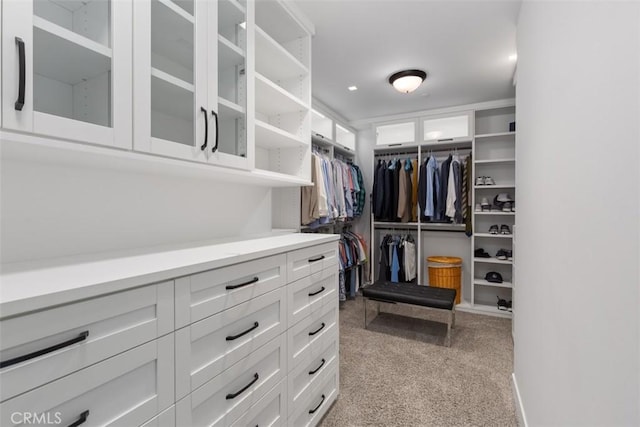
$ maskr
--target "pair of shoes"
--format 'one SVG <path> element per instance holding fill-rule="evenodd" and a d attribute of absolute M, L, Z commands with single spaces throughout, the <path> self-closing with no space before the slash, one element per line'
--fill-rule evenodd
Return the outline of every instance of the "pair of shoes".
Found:
<path fill-rule="evenodd" d="M 474 251 L 474 256 L 478 258 L 491 258 L 491 255 L 488 253 L 482 248 L 479 248 Z"/>
<path fill-rule="evenodd" d="M 512 250 L 500 249 L 496 254 L 496 258 L 499 260 L 512 260 Z"/>
<path fill-rule="evenodd" d="M 498 224 L 493 224 L 495 225 L 491 225 L 488 231 L 490 234 L 495 235 L 501 234 L 504 235 L 510 235 L 511 233 L 510 229 L 508 225 L 502 224 L 498 230 Z"/>
<path fill-rule="evenodd" d="M 497 305 L 499 310 L 506 311 L 512 311 L 512 300 L 508 301 L 504 299 L 501 299 L 498 295 L 497 299 L 498 299 Z"/>
<path fill-rule="evenodd" d="M 494 179 L 488 176 L 480 176 L 476 178 L 475 183 L 476 186 L 492 185 L 496 185 Z"/>
<path fill-rule="evenodd" d="M 477 205 L 476 203 L 475 210 L 477 212 L 481 212 L 483 211 L 482 206 L 479 202 Z"/>
<path fill-rule="evenodd" d="M 491 205 L 487 198 L 485 197 L 483 197 L 479 206 L 480 206 L 480 210 L 484 212 L 485 211 L 490 211 L 491 209 Z M 476 205 L 476 212 L 478 209 L 478 205 Z"/>
<path fill-rule="evenodd" d="M 511 196 L 507 193 L 500 193 L 494 197 L 493 202 L 494 205 L 499 207 L 501 211 L 506 212 L 515 212 L 514 204 L 515 202 Z"/>

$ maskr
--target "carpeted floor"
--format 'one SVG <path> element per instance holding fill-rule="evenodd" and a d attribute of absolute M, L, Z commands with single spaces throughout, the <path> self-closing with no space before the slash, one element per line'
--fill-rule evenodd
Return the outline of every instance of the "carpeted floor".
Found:
<path fill-rule="evenodd" d="M 359 297 L 342 304 L 340 313 L 340 393 L 336 402 L 321 422 L 321 427 L 375 426 L 517 426 L 510 379 L 513 362 L 513 349 L 510 320 L 460 312 L 456 313 L 456 323 L 450 348 L 444 347 L 444 337 L 446 333 L 446 317 L 437 312 L 389 305 L 383 306 L 383 311 L 397 313 L 393 314 L 382 313 L 364 330 L 363 299 Z M 367 313 L 370 320 L 375 314 L 375 304 L 369 301 Z M 399 313 L 420 317 L 420 319 L 409 319 Z"/>

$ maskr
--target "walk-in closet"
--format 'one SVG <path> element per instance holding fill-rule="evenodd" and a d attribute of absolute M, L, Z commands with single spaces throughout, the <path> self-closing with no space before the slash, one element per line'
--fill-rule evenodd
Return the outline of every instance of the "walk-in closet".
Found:
<path fill-rule="evenodd" d="M 0 0 L 0 426 L 139 427 L 585 426 L 640 426 L 640 7 L 639 1 L 445 0 Z"/>

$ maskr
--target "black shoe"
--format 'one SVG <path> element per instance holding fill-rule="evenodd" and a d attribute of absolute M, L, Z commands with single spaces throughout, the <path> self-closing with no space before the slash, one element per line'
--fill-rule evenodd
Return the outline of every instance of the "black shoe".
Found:
<path fill-rule="evenodd" d="M 513 258 L 512 250 L 506 250 L 506 255 L 508 260 L 512 260 Z"/>
<path fill-rule="evenodd" d="M 509 312 L 512 312 L 512 302 L 511 300 L 507 302 L 507 308 Z"/>
<path fill-rule="evenodd" d="M 508 225 L 502 224 L 500 228 L 500 234 L 506 235 L 510 235 L 511 233 L 510 229 Z"/>
<path fill-rule="evenodd" d="M 509 306 L 508 302 L 504 299 L 502 299 L 499 297 L 497 297 L 498 301 L 497 302 L 498 309 L 503 311 L 507 311 L 509 310 Z"/>
<path fill-rule="evenodd" d="M 479 248 L 474 251 L 474 256 L 478 258 L 491 258 L 491 255 L 488 253 L 482 248 Z"/>
<path fill-rule="evenodd" d="M 508 256 L 507 255 L 507 251 L 503 249 L 500 249 L 496 254 L 496 258 L 499 260 L 507 260 Z"/>
<path fill-rule="evenodd" d="M 491 234 L 494 235 L 498 235 L 499 233 L 498 225 L 491 225 L 488 231 L 490 235 Z"/>

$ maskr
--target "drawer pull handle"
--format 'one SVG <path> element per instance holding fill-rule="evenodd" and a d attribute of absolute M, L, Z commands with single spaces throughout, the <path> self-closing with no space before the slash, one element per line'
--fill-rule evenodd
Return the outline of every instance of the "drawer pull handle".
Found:
<path fill-rule="evenodd" d="M 309 293 L 308 296 L 311 297 L 317 295 L 321 293 L 325 290 L 325 287 L 323 286 L 322 285 L 321 289 L 315 292 Z"/>
<path fill-rule="evenodd" d="M 236 289 L 242 287 L 255 283 L 259 281 L 259 277 L 254 277 L 254 278 L 246 282 L 240 284 L 234 285 L 229 285 L 224 289 L 229 290 Z"/>
<path fill-rule="evenodd" d="M 43 349 L 24 355 L 15 358 L 0 362 L 0 369 L 16 364 L 41 356 L 72 345 L 80 342 L 85 340 L 89 336 L 89 331 L 84 331 L 77 337 L 61 343 L 52 346 L 47 348 Z"/>
<path fill-rule="evenodd" d="M 259 322 L 256 321 L 253 326 L 243 332 L 240 333 L 236 335 L 231 335 L 226 337 L 227 342 L 228 341 L 232 341 L 245 335 L 259 327 Z"/>
<path fill-rule="evenodd" d="M 309 375 L 313 375 L 320 370 L 325 363 L 325 359 L 324 358 L 321 360 L 321 364 L 315 369 L 311 371 L 309 371 Z"/>
<path fill-rule="evenodd" d="M 318 333 L 325 327 L 325 323 L 323 321 L 321 325 L 316 331 L 311 332 L 307 335 L 312 336 Z"/>
<path fill-rule="evenodd" d="M 311 263 L 319 261 L 324 259 L 325 257 L 324 255 L 320 255 L 320 256 L 316 258 L 308 259 L 308 262 Z"/>
<path fill-rule="evenodd" d="M 321 402 L 313 409 L 309 410 L 309 414 L 313 414 L 314 413 L 321 407 L 325 400 L 325 396 L 323 393 Z"/>
<path fill-rule="evenodd" d="M 89 414 L 89 410 L 85 410 L 87 411 L 82 412 L 78 420 L 68 426 L 69 427 L 77 427 L 86 422 L 88 418 Z"/>
<path fill-rule="evenodd" d="M 230 400 L 235 398 L 241 394 L 254 384 L 259 378 L 258 372 L 254 374 L 254 379 L 240 390 L 235 393 L 231 393 L 226 395 L 226 400 Z"/>

